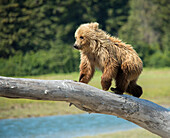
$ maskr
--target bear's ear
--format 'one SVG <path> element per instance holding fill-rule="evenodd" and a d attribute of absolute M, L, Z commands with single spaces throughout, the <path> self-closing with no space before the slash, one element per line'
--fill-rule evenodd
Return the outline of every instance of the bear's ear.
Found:
<path fill-rule="evenodd" d="M 95 22 L 93 22 L 89 24 L 89 27 L 95 30 L 98 29 L 99 23 Z"/>

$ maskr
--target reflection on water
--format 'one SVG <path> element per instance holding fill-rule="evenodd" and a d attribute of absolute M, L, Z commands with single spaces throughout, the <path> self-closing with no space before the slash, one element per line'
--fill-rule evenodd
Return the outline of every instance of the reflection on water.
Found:
<path fill-rule="evenodd" d="M 0 138 L 33 138 L 31 137 L 40 138 L 54 137 L 59 138 L 70 138 L 78 136 L 96 135 L 96 134 L 113 132 L 122 130 L 126 130 L 138 127 L 138 126 L 127 121 L 116 117 L 115 116 L 98 114 L 80 114 L 78 115 L 66 115 L 60 116 L 38 117 L 34 118 L 14 119 L 8 119 L 0 120 Z"/>

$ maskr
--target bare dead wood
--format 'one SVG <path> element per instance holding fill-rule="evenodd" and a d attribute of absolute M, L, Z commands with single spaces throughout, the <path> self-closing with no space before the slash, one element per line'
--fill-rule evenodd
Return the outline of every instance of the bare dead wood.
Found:
<path fill-rule="evenodd" d="M 143 99 L 139 99 L 132 96 L 124 95 L 117 95 L 113 93 L 104 91 L 83 83 L 76 82 L 69 80 L 40 80 L 30 79 L 18 78 L 0 77 L 0 96 L 4 97 L 13 98 L 21 98 L 41 100 L 66 101 L 74 104 L 78 108 L 87 112 L 114 115 L 132 122 L 148 130 L 153 133 L 165 138 L 170 138 L 170 111 L 165 108 L 154 103 Z"/>

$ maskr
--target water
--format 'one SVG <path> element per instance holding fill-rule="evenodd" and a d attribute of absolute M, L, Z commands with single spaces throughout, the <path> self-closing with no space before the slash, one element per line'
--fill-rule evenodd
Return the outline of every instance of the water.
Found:
<path fill-rule="evenodd" d="M 62 138 L 71 138 L 75 137 L 80 136 L 94 135 L 104 133 L 109 133 L 117 131 L 126 130 L 134 128 L 137 128 L 138 126 L 132 123 L 117 117 L 111 115 L 95 114 L 81 114 L 77 115 L 66 115 L 58 116 L 38 117 L 34 118 L 14 119 L 6 119 L 0 120 L 0 138 L 33 138 L 31 137 L 38 138 L 47 138 L 51 137 Z"/>

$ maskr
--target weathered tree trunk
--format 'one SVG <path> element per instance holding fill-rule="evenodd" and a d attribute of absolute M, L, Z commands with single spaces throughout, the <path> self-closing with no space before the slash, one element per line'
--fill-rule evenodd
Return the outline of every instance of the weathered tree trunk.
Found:
<path fill-rule="evenodd" d="M 139 99 L 132 96 L 124 95 L 117 95 L 113 93 L 104 91 L 88 85 L 82 83 L 76 82 L 69 80 L 42 80 L 28 79 L 18 78 L 0 77 L 0 96 L 4 97 L 13 98 L 21 98 L 41 100 L 65 101 L 73 104 L 80 109 L 92 113 L 97 113 L 113 115 L 125 119 L 134 123 L 162 137 L 166 138 L 170 138 L 170 111 L 165 108 L 158 105 L 149 101 L 143 99 Z"/>

